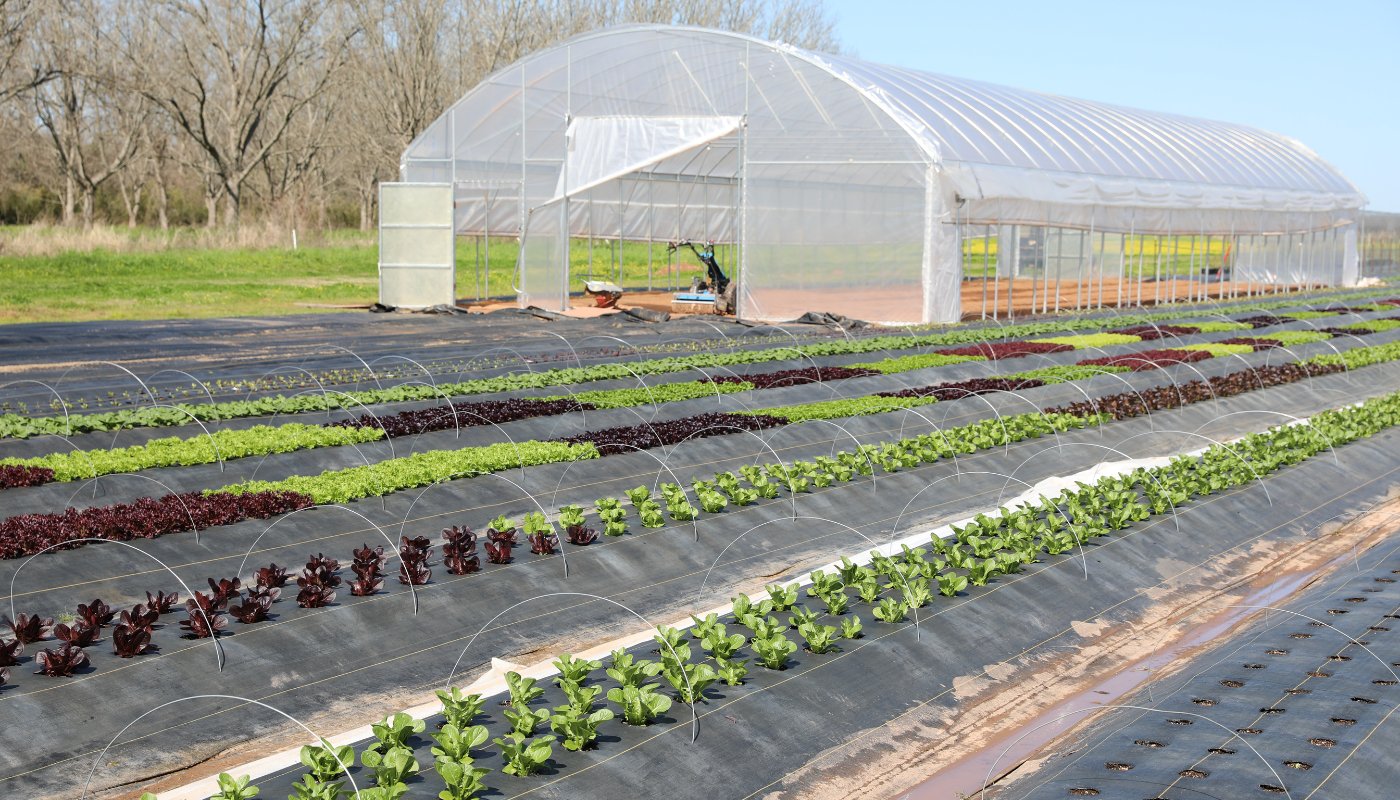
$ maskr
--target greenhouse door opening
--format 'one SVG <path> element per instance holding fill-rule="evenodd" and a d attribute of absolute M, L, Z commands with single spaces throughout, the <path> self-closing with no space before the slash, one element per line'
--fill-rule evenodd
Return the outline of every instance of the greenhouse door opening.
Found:
<path fill-rule="evenodd" d="M 656 243 L 690 239 L 718 241 L 741 246 L 742 116 L 583 116 L 569 119 L 564 136 L 564 148 L 552 197 L 528 209 L 523 228 L 515 287 L 520 305 L 565 311 L 569 306 L 569 293 L 581 291 L 587 276 L 576 274 L 571 262 L 571 238 L 582 237 Z"/>

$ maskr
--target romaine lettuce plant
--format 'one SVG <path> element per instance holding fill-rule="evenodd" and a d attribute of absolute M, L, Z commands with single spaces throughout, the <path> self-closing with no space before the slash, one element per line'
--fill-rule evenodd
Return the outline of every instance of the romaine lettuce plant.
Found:
<path fill-rule="evenodd" d="M 861 638 L 862 634 L 862 627 L 859 616 L 853 615 L 850 618 L 841 620 L 841 634 L 844 639 L 854 639 Z"/>
<path fill-rule="evenodd" d="M 551 729 L 560 737 L 565 748 L 572 751 L 577 751 L 596 747 L 599 726 L 604 722 L 614 718 L 613 711 L 606 709 L 600 709 L 589 712 L 585 712 L 570 706 L 561 706 L 550 720 Z"/>
<path fill-rule="evenodd" d="M 472 800 L 480 795 L 486 788 L 482 778 L 491 771 L 487 768 L 477 767 L 472 759 L 464 759 L 459 761 L 439 760 L 434 765 L 435 769 L 444 782 L 445 788 L 438 796 L 440 800 Z"/>
<path fill-rule="evenodd" d="M 807 649 L 814 654 L 821 654 L 829 652 L 834 649 L 838 628 L 831 626 L 812 623 L 799 626 L 798 631 L 806 642 Z"/>
<path fill-rule="evenodd" d="M 887 597 L 882 599 L 878 606 L 872 612 L 876 618 L 884 622 L 892 624 L 904 621 L 908 607 L 903 603 L 897 602 Z"/>
<path fill-rule="evenodd" d="M 30 616 L 20 612 L 13 621 L 8 617 L 4 617 L 4 624 L 9 627 L 15 640 L 24 644 L 28 644 L 40 641 L 48 637 L 52 632 L 55 621 L 51 618 L 41 618 L 37 615 Z"/>
<path fill-rule="evenodd" d="M 432 735 L 435 744 L 431 749 L 432 754 L 439 760 L 462 762 L 471 761 L 470 751 L 486 742 L 489 736 L 486 726 L 473 726 L 463 729 L 449 723 Z"/>
<path fill-rule="evenodd" d="M 250 777 L 246 775 L 236 779 L 227 773 L 221 773 L 216 778 L 218 790 L 209 800 L 250 800 L 259 794 L 259 789 L 255 786 L 250 784 Z"/>
<path fill-rule="evenodd" d="M 371 749 L 383 753 L 395 748 L 409 748 L 407 742 L 413 735 L 424 732 L 426 725 L 425 721 L 415 719 L 405 712 L 398 712 L 392 716 L 371 724 L 371 730 L 377 742 Z"/>
<path fill-rule="evenodd" d="M 328 781 L 346 772 L 354 766 L 354 748 L 349 745 L 335 747 L 322 738 L 319 745 L 304 745 L 299 752 L 300 763 L 306 767 L 310 776 L 322 781 Z"/>
<path fill-rule="evenodd" d="M 716 659 L 716 674 L 728 686 L 737 686 L 742 684 L 747 674 L 747 659 L 738 660 Z"/>
<path fill-rule="evenodd" d="M 525 705 L 512 703 L 503 713 L 510 722 L 514 733 L 524 737 L 533 735 L 538 726 L 547 722 L 551 714 L 549 710 L 544 708 L 534 710 Z"/>
<path fill-rule="evenodd" d="M 672 703 L 671 699 L 656 692 L 659 684 L 647 684 L 638 686 L 626 685 L 608 690 L 608 699 L 621 707 L 623 720 L 627 725 L 642 726 L 650 724 L 653 720 L 670 709 Z"/>
<path fill-rule="evenodd" d="M 555 738 L 547 735 L 536 737 L 526 743 L 525 737 L 514 732 L 503 738 L 497 738 L 492 741 L 498 746 L 505 761 L 503 772 L 510 775 L 527 776 L 539 772 L 550 759 Z"/>
<path fill-rule="evenodd" d="M 525 706 L 544 695 L 544 688 L 537 686 L 537 679 L 520 676 L 518 672 L 508 671 L 505 676 L 512 705 Z"/>
<path fill-rule="evenodd" d="M 453 687 L 450 691 L 437 690 L 436 695 L 442 704 L 441 713 L 447 724 L 453 725 L 460 729 L 464 729 L 470 726 L 472 721 L 482 712 L 485 703 L 479 694 L 466 694 L 458 687 Z"/>
<path fill-rule="evenodd" d="M 760 662 L 766 668 L 772 670 L 780 670 L 785 669 L 790 656 L 797 650 L 797 645 L 790 641 L 782 632 L 776 632 L 766 637 L 755 637 L 750 643 Z"/>
<path fill-rule="evenodd" d="M 656 676 L 662 670 L 662 665 L 657 662 L 642 660 L 635 660 L 633 654 L 621 649 L 612 652 L 612 665 L 606 671 L 607 675 L 624 687 L 639 687 L 645 679 Z"/>

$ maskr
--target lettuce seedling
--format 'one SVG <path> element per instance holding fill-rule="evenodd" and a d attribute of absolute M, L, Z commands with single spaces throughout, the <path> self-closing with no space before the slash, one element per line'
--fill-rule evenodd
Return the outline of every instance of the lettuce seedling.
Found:
<path fill-rule="evenodd" d="M 462 729 L 467 728 L 483 709 L 485 703 L 479 694 L 464 694 L 460 688 L 454 687 L 449 691 L 437 690 L 436 695 L 442 704 L 441 712 L 447 723 Z"/>
<path fill-rule="evenodd" d="M 4 667 L 15 666 L 19 663 L 18 658 L 23 652 L 25 643 L 17 639 L 7 642 L 0 640 L 0 667 Z"/>
<path fill-rule="evenodd" d="M 743 635 L 737 633 L 726 636 L 724 626 L 712 631 L 701 641 L 702 648 L 709 652 L 717 661 L 730 658 L 745 645 L 746 639 Z"/>
<path fill-rule="evenodd" d="M 227 773 L 220 773 L 216 778 L 218 790 L 209 800 L 250 800 L 259 794 L 259 789 L 255 786 L 250 785 L 250 777 L 246 775 L 236 779 Z"/>
<path fill-rule="evenodd" d="M 804 607 L 797 607 L 792 610 L 789 621 L 790 628 L 797 629 L 805 625 L 814 623 L 818 615 L 816 611 L 808 609 Z"/>
<path fill-rule="evenodd" d="M 968 568 L 968 579 L 974 586 L 985 586 L 991 578 L 999 574 L 999 562 L 993 558 L 973 561 Z"/>
<path fill-rule="evenodd" d="M 663 675 L 676 691 L 678 700 L 683 703 L 694 703 L 703 698 L 704 690 L 718 679 L 718 674 L 707 663 L 691 664 L 672 661 L 663 667 Z"/>
<path fill-rule="evenodd" d="M 772 610 L 780 612 L 785 611 L 791 608 L 798 602 L 798 591 L 795 585 L 784 586 L 775 584 L 765 587 L 772 602 Z"/>
<path fill-rule="evenodd" d="M 838 575 L 830 575 L 821 570 L 817 570 L 809 574 L 812 582 L 807 589 L 808 596 L 824 598 L 828 595 L 843 588 L 843 583 Z"/>
<path fill-rule="evenodd" d="M 728 498 L 722 493 L 715 491 L 696 492 L 702 508 L 707 513 L 720 513 L 728 504 Z"/>
<path fill-rule="evenodd" d="M 774 616 L 762 617 L 756 614 L 750 614 L 739 621 L 748 628 L 755 638 L 766 638 L 780 634 L 787 629 L 787 625 Z"/>
<path fill-rule="evenodd" d="M 608 699 L 622 708 L 623 720 L 627 725 L 646 726 L 657 717 L 669 710 L 672 704 L 671 698 L 656 693 L 657 683 L 638 686 L 627 685 L 609 690 Z"/>
<path fill-rule="evenodd" d="M 957 573 L 949 571 L 937 573 L 936 578 L 938 584 L 940 593 L 945 596 L 950 597 L 954 596 L 959 592 L 965 590 L 968 584 L 967 578 Z"/>
<path fill-rule="evenodd" d="M 694 624 L 691 629 L 691 634 L 692 638 L 702 641 L 712 632 L 717 631 L 723 632 L 724 626 L 719 620 L 717 613 L 710 613 L 703 619 L 691 614 L 691 618 Z"/>
<path fill-rule="evenodd" d="M 345 793 L 342 783 L 337 781 L 333 782 L 318 778 L 310 774 L 302 774 L 300 782 L 292 785 L 288 800 L 341 800 Z M 154 799 L 154 795 L 149 796 Z"/>
<path fill-rule="evenodd" d="M 601 686 L 582 686 L 577 683 L 565 681 L 561 683 L 560 687 L 564 692 L 568 701 L 567 705 L 555 707 L 556 714 L 565 709 L 572 709 L 586 715 L 592 711 L 594 702 L 603 690 Z"/>
<path fill-rule="evenodd" d="M 892 624 L 904 621 L 907 608 L 905 604 L 896 602 L 892 599 L 887 597 L 882 599 L 878 606 L 872 612 L 877 619 Z"/>
<path fill-rule="evenodd" d="M 505 676 L 512 705 L 525 706 L 544 695 L 544 689 L 537 686 L 537 679 L 523 677 L 518 672 L 508 671 Z"/>
<path fill-rule="evenodd" d="M 26 644 L 37 642 L 49 636 L 52 632 L 55 621 L 51 618 L 41 618 L 37 615 L 31 616 L 19 612 L 14 620 L 6 617 L 4 624 L 11 629 L 14 640 Z"/>
<path fill-rule="evenodd" d="M 645 660 L 635 661 L 633 655 L 621 649 L 612 652 L 612 666 L 606 670 L 607 675 L 624 687 L 639 687 L 644 679 L 656 676 L 663 666 L 659 663 Z"/>
<path fill-rule="evenodd" d="M 490 736 L 485 726 L 473 726 L 463 729 L 451 724 L 447 724 L 431 736 L 436 744 L 431 749 L 432 754 L 439 760 L 462 762 L 471 760 L 470 750 L 483 744 Z"/>
<path fill-rule="evenodd" d="M 439 800 L 473 800 L 486 789 L 482 779 L 490 772 L 489 768 L 476 767 L 470 758 L 458 761 L 440 760 L 435 763 L 434 767 L 447 788 L 438 794 Z"/>
<path fill-rule="evenodd" d="M 797 650 L 797 645 L 788 639 L 780 631 L 768 637 L 755 637 L 751 642 L 751 646 L 759 658 L 760 663 L 766 668 L 773 670 L 781 670 L 785 668 L 791 654 Z"/>
<path fill-rule="evenodd" d="M 555 680 L 556 684 L 562 685 L 565 681 L 580 684 L 590 676 L 590 674 L 602 667 L 602 662 L 575 658 L 570 654 L 563 654 L 551 664 L 561 673 Z"/>
<path fill-rule="evenodd" d="M 924 579 L 919 579 L 906 582 L 902 588 L 903 601 L 908 608 L 921 608 L 929 603 L 932 598 L 928 581 Z"/>
<path fill-rule="evenodd" d="M 533 735 L 537 727 L 547 721 L 551 715 L 548 709 L 533 710 L 521 704 L 513 704 L 502 712 L 512 725 L 512 731 L 524 737 Z"/>
<path fill-rule="evenodd" d="M 596 747 L 599 726 L 604 722 L 614 718 L 613 712 L 607 709 L 585 712 L 565 705 L 563 712 L 553 715 L 550 721 L 551 729 L 562 738 L 562 743 L 567 750 L 577 751 Z"/>
<path fill-rule="evenodd" d="M 626 490 L 625 493 L 633 506 L 640 508 L 644 503 L 649 502 L 652 496 L 651 490 L 644 486 L 639 486 L 633 489 Z"/>
<path fill-rule="evenodd" d="M 581 506 L 574 504 L 559 507 L 559 524 L 566 528 L 570 526 L 582 526 L 585 521 L 584 511 Z"/>
<path fill-rule="evenodd" d="M 658 528 L 665 526 L 665 518 L 661 511 L 660 506 L 652 501 L 648 501 L 639 507 L 640 517 L 643 526 L 649 528 Z"/>
<path fill-rule="evenodd" d="M 626 533 L 627 527 L 625 522 L 614 520 L 605 522 L 603 533 L 606 536 L 621 536 Z"/>
<path fill-rule="evenodd" d="M 684 522 L 693 521 L 698 515 L 699 511 L 683 497 L 667 502 L 667 510 L 673 520 Z"/>
<path fill-rule="evenodd" d="M 717 676 L 728 686 L 740 686 L 747 674 L 747 659 L 736 661 L 716 658 Z"/>
<path fill-rule="evenodd" d="M 361 752 L 361 764 L 374 773 L 376 787 L 389 788 L 404 784 L 421 769 L 413 755 L 413 751 L 406 747 L 395 746 L 383 752 L 373 747 Z"/>
<path fill-rule="evenodd" d="M 308 770 L 310 776 L 320 781 L 331 780 L 354 766 L 354 748 L 348 745 L 337 748 L 321 738 L 321 745 L 305 745 L 300 749 L 299 760 Z"/>
<path fill-rule="evenodd" d="M 837 627 L 811 623 L 799 626 L 798 631 L 807 643 L 807 649 L 814 654 L 822 654 L 834 650 L 836 637 L 838 631 Z"/>
<path fill-rule="evenodd" d="M 849 600 L 848 596 L 842 591 L 836 591 L 827 595 L 824 599 L 825 600 L 827 613 L 834 616 L 838 616 L 845 613 L 848 608 Z"/>
<path fill-rule="evenodd" d="M 514 732 L 505 737 L 493 739 L 505 760 L 504 773 L 519 776 L 526 776 L 539 772 L 550 759 L 555 738 L 548 735 L 540 736 L 526 742 L 525 737 Z"/>
<path fill-rule="evenodd" d="M 863 576 L 862 580 L 856 584 L 857 591 L 862 602 L 869 604 L 876 602 L 882 590 L 881 586 L 873 576 Z"/>
<path fill-rule="evenodd" d="M 663 625 L 657 627 L 653 639 L 661 646 L 660 652 L 664 660 L 673 649 L 677 649 L 683 646 L 685 636 L 680 630 Z"/>
<path fill-rule="evenodd" d="M 841 634 L 844 639 L 854 639 L 861 638 L 862 634 L 862 625 L 858 616 L 853 615 L 848 619 L 842 620 L 841 627 Z"/>
<path fill-rule="evenodd" d="M 425 730 L 426 722 L 422 720 L 416 720 L 406 713 L 399 712 L 371 725 L 372 732 L 378 743 L 371 748 L 381 752 L 396 748 L 408 748 L 407 742 L 410 737 Z"/>

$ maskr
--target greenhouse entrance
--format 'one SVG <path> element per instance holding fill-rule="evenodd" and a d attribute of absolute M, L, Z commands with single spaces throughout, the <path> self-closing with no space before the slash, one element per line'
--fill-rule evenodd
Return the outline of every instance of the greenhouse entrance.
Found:
<path fill-rule="evenodd" d="M 558 175 L 552 196 L 527 211 L 517 267 L 517 289 L 521 304 L 556 310 L 568 310 L 570 294 L 579 292 L 587 278 L 576 271 L 570 242 L 577 237 L 602 238 L 653 243 L 691 241 L 728 245 L 731 256 L 742 252 L 743 118 L 737 116 L 571 117 L 564 133 L 564 156 L 558 160 Z"/>

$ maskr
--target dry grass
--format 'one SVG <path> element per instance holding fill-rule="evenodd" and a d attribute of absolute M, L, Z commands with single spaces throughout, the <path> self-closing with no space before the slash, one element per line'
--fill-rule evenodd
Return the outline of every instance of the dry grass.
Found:
<path fill-rule="evenodd" d="M 24 226 L 0 227 L 0 257 L 48 257 L 66 254 L 102 251 L 112 253 L 151 253 L 178 250 L 249 250 L 291 247 L 293 234 L 290 228 L 265 220 L 245 224 L 235 229 L 223 228 L 210 229 L 181 227 L 162 230 L 156 228 L 95 225 L 88 229 L 41 223 Z M 375 243 L 375 232 L 302 230 L 297 232 L 298 247 L 368 247 Z"/>

